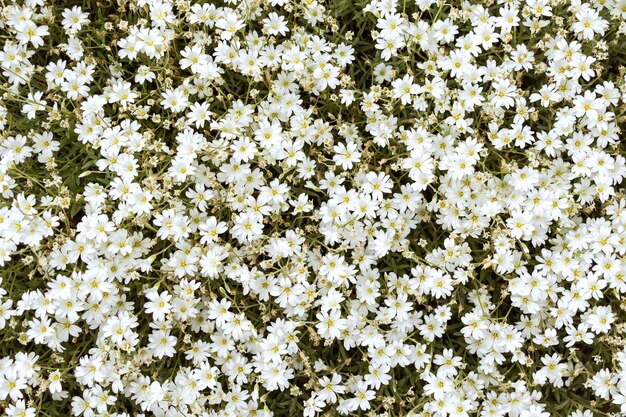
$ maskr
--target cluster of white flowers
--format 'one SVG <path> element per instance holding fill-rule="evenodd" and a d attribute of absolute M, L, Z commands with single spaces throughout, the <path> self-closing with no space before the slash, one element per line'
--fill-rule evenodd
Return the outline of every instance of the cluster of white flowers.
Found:
<path fill-rule="evenodd" d="M 485 1 L 397 0 L 246 0 L 112 0 L 92 1 L 16 0 L 0 5 L 0 285 L 0 408 L 9 417 L 65 415 L 92 417 L 198 417 L 346 415 L 436 417 L 584 417 L 626 414 L 626 144 L 619 136 L 626 117 L 626 0 L 489 0 Z"/>

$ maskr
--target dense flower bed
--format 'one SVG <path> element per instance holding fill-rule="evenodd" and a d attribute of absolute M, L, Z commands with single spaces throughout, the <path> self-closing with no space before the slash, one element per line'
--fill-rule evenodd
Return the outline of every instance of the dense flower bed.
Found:
<path fill-rule="evenodd" d="M 0 410 L 10 417 L 265 416 L 576 417 L 626 415 L 626 141 L 621 138 L 626 112 L 626 0 L 454 0 L 229 0 L 220 2 L 180 0 L 18 0 L 1 2 L 0 73 Z"/>

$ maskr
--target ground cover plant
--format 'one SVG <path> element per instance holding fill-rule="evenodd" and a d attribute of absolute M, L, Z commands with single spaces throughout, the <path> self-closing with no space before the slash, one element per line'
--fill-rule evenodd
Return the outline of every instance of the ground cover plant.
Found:
<path fill-rule="evenodd" d="M 388 0 L 3 0 L 0 7 L 0 410 L 9 417 L 253 416 L 578 417 L 626 415 L 626 142 L 622 137 L 626 115 L 626 0 L 488 0 L 484 1 Z"/>

